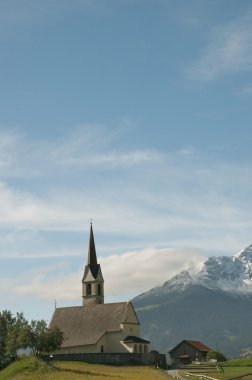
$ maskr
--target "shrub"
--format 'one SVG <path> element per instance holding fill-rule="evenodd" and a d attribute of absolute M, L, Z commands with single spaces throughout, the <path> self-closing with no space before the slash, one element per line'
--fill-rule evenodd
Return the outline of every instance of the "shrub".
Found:
<path fill-rule="evenodd" d="M 208 352 L 208 353 L 206 357 L 206 360 L 209 361 L 212 359 L 218 360 L 216 361 L 218 362 L 222 362 L 227 360 L 226 358 L 221 352 L 217 351 L 212 351 Z"/>

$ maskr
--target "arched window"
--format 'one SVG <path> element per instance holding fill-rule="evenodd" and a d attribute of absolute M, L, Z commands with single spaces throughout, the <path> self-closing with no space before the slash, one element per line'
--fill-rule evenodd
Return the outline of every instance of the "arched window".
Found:
<path fill-rule="evenodd" d="M 139 348 L 139 352 L 142 353 L 142 345 L 140 343 Z"/>
<path fill-rule="evenodd" d="M 100 297 L 101 293 L 101 284 L 98 284 L 98 294 Z"/>
<path fill-rule="evenodd" d="M 86 286 L 86 295 L 91 295 L 91 285 L 89 282 Z"/>
<path fill-rule="evenodd" d="M 134 346 L 134 353 L 138 353 L 138 348 L 136 344 Z"/>
<path fill-rule="evenodd" d="M 147 345 L 144 345 L 144 353 L 147 353 L 148 352 Z"/>

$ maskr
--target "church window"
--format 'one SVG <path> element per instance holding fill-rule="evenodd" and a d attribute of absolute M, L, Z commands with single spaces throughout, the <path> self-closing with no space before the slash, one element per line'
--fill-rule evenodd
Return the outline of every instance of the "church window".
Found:
<path fill-rule="evenodd" d="M 137 353 L 138 352 L 138 348 L 136 344 L 134 346 L 134 352 Z"/>
<path fill-rule="evenodd" d="M 139 348 L 139 352 L 142 353 L 142 345 L 140 343 Z"/>
<path fill-rule="evenodd" d="M 144 353 L 147 353 L 147 345 L 144 345 Z"/>
<path fill-rule="evenodd" d="M 104 346 L 102 344 L 101 349 L 101 353 L 105 352 L 104 351 Z"/>
<path fill-rule="evenodd" d="M 86 293 L 87 295 L 91 295 L 91 284 L 90 283 L 86 285 Z"/>

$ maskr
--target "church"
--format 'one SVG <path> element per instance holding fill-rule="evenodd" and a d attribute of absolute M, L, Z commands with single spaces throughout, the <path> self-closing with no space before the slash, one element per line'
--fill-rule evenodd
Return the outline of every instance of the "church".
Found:
<path fill-rule="evenodd" d="M 145 340 L 140 337 L 140 323 L 133 306 L 131 302 L 109 303 L 104 303 L 104 282 L 101 267 L 97 262 L 97 260 L 93 230 L 91 222 L 90 230 L 87 265 L 86 264 L 82 281 L 82 306 L 56 308 L 52 317 L 49 327 L 57 326 L 64 333 L 64 341 L 59 351 L 54 354 L 78 354 L 101 353 L 149 353 L 149 341 Z"/>

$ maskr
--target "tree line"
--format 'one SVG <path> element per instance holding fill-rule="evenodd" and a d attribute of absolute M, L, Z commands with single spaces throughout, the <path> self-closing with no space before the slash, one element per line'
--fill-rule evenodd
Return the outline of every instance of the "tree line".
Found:
<path fill-rule="evenodd" d="M 34 356 L 39 357 L 44 353 L 51 353 L 60 347 L 63 342 L 63 334 L 59 328 L 55 327 L 51 329 L 48 328 L 46 322 L 43 320 L 36 321 L 32 320 L 30 323 L 24 317 L 23 313 L 17 313 L 14 315 L 9 310 L 0 311 L 0 368 L 4 367 L 6 363 L 16 358 L 18 350 L 28 348 L 32 350 Z"/>

